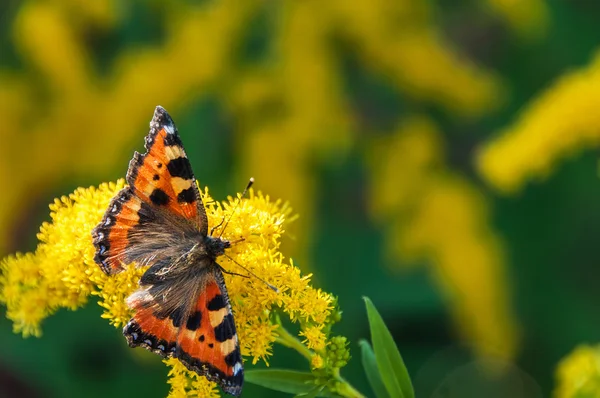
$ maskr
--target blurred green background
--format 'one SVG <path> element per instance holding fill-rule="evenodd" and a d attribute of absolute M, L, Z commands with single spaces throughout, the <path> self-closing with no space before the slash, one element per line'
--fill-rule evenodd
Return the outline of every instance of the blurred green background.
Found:
<path fill-rule="evenodd" d="M 314 273 L 314 284 L 337 296 L 345 316 L 334 332 L 349 337 L 353 359 L 342 372 L 353 385 L 371 397 L 360 363 L 358 341 L 369 334 L 361 295 L 369 296 L 385 318 L 406 361 L 418 397 L 547 397 L 556 389 L 556 365 L 578 345 L 600 341 L 598 242 L 600 218 L 597 147 L 600 137 L 600 59 L 594 56 L 600 39 L 598 2 L 580 0 L 460 1 L 373 0 L 291 1 L 202 1 L 34 0 L 0 2 L 0 182 L 0 255 L 34 250 L 39 224 L 49 219 L 48 202 L 77 188 L 124 177 L 132 152 L 141 149 L 155 105 L 164 105 L 176 122 L 198 179 L 219 200 L 240 191 L 250 175 L 256 178 L 256 189 L 290 202 L 300 218 L 290 226 L 282 250 L 306 273 Z M 77 312 L 60 311 L 43 323 L 44 337 L 23 339 L 12 332 L 9 320 L 0 320 L 0 391 L 4 396 L 93 397 L 167 396 L 166 367 L 152 353 L 129 349 L 120 333 L 100 318 L 101 309 L 93 302 Z M 305 362 L 285 348 L 276 347 L 270 366 L 305 369 Z M 279 396 L 248 384 L 243 396 Z"/>

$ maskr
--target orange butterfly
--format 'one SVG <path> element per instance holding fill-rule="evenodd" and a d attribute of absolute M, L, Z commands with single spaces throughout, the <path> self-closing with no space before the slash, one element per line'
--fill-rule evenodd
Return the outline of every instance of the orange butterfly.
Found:
<path fill-rule="evenodd" d="M 179 359 L 187 368 L 219 384 L 224 391 L 235 396 L 240 396 L 243 383 L 243 365 L 233 316 L 221 268 L 215 259 L 231 246 L 229 241 L 209 235 L 207 217 L 193 173 L 175 125 L 166 110 L 159 106 L 155 110 L 145 142 L 146 154 L 134 153 L 126 177 L 128 185 L 113 198 L 102 220 L 92 233 L 96 249 L 95 260 L 106 274 L 114 274 L 123 271 L 123 264 L 135 263 L 139 266 L 150 266 L 140 280 L 140 287 L 127 300 L 128 305 L 135 310 L 135 314 L 122 331 L 131 347 L 141 346 L 164 357 L 172 356 Z"/>

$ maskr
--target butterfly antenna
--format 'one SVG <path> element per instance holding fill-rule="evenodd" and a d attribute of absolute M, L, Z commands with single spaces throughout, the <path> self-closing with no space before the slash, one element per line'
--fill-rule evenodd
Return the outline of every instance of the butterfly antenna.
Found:
<path fill-rule="evenodd" d="M 232 217 L 235 212 L 239 207 L 241 203 L 241 199 L 245 196 L 250 187 L 254 184 L 254 179 L 255 178 L 251 177 L 247 185 L 241 195 L 239 199 L 240 199 L 232 211 L 230 215 L 220 233 L 218 237 L 220 238 L 226 229 Z"/>
<path fill-rule="evenodd" d="M 280 293 L 280 290 L 278 288 L 264 280 L 264 279 L 260 277 L 245 267 L 228 255 L 224 254 L 226 257 L 239 266 L 251 275 L 253 276 L 262 282 L 266 285 L 271 289 L 277 293 Z"/>

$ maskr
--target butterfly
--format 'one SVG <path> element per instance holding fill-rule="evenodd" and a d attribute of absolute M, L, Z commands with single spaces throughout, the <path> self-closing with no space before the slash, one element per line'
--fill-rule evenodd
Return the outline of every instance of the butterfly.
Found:
<path fill-rule="evenodd" d="M 209 235 L 207 217 L 191 166 L 185 152 L 175 124 L 165 109 L 157 105 L 145 143 L 146 154 L 135 152 L 126 176 L 127 185 L 112 199 L 102 220 L 91 233 L 96 251 L 94 260 L 106 274 L 112 275 L 123 271 L 124 265 L 134 262 L 139 266 L 150 266 L 139 281 L 139 288 L 127 299 L 127 303 L 134 311 L 133 317 L 122 330 L 130 347 L 140 346 L 164 357 L 175 357 L 189 369 L 219 384 L 224 392 L 237 396 L 241 394 L 244 371 L 235 324 L 222 270 L 216 260 L 232 244 L 227 240 Z"/>

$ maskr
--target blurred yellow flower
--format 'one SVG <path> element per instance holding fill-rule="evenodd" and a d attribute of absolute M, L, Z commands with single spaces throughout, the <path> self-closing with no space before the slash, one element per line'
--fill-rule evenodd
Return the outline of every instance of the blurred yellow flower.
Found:
<path fill-rule="evenodd" d="M 98 188 L 78 189 L 73 194 L 55 201 L 50 207 L 52 222 L 43 224 L 38 235 L 40 242 L 35 252 L 6 257 L 1 263 L 0 302 L 7 306 L 7 317 L 13 321 L 15 331 L 27 335 L 41 335 L 41 321 L 61 307 L 75 309 L 85 304 L 90 295 L 99 296 L 99 306 L 104 308 L 103 317 L 116 327 L 122 327 L 133 315 L 124 300 L 136 289 L 144 269 L 129 265 L 125 271 L 113 276 L 106 276 L 93 261 L 94 251 L 90 232 L 100 220 L 110 200 L 125 184 L 121 179 L 117 183 L 103 184 Z M 277 337 L 279 325 L 272 320 L 271 311 L 281 308 L 293 322 L 299 321 L 302 328 L 301 335 L 307 337 L 305 350 L 325 348 L 327 336 L 321 332 L 333 308 L 333 299 L 330 295 L 310 286 L 309 277 L 302 277 L 298 268 L 284 262 L 279 246 L 286 220 L 290 218 L 291 210 L 287 205 L 251 190 L 248 199 L 231 198 L 223 203 L 213 201 L 206 189 L 203 194 L 210 225 L 215 225 L 226 216 L 230 221 L 222 236 L 233 241 L 243 236 L 243 242 L 236 243 L 227 254 L 257 275 L 280 288 L 281 292 L 277 294 L 256 278 L 242 278 L 226 274 L 225 278 L 234 313 L 243 355 L 252 357 L 252 362 L 266 360 Z M 215 386 L 204 378 L 188 371 L 175 360 L 167 359 L 166 363 L 172 366 L 170 373 L 173 397 L 192 391 L 200 396 L 216 396 Z M 236 264 L 225 256 L 219 263 L 226 269 L 235 269 Z"/>
<path fill-rule="evenodd" d="M 600 396 L 600 345 L 591 346 L 589 345 L 582 345 L 577 348 L 560 362 L 557 368 L 556 373 L 557 384 L 554 393 L 554 398 L 591 398 Z"/>
<path fill-rule="evenodd" d="M 387 136 L 372 144 L 369 160 L 372 179 L 371 194 L 371 212 L 387 229 L 387 248 L 391 258 L 414 263 L 424 259 L 432 266 L 432 274 L 449 305 L 453 318 L 466 341 L 473 343 L 478 353 L 484 355 L 493 354 L 509 360 L 516 354 L 519 339 L 516 320 L 510 309 L 508 290 L 509 286 L 504 273 L 505 266 L 500 239 L 488 223 L 489 212 L 485 197 L 471 184 L 459 175 L 446 169 L 438 126 L 425 117 L 406 118 L 393 135 Z"/>
<path fill-rule="evenodd" d="M 494 186 L 499 190 L 506 193 L 517 192 L 528 180 L 542 178 L 551 173 L 554 165 L 563 159 L 573 155 L 585 148 L 598 146 L 600 139 L 600 115 L 597 110 L 600 106 L 600 54 L 588 66 L 561 76 L 555 83 L 526 106 L 516 121 L 499 133 L 499 137 L 487 143 L 480 152 L 477 160 L 480 173 Z"/>
<path fill-rule="evenodd" d="M 522 37 L 526 39 L 536 39 L 542 37 L 546 32 L 549 22 L 549 12 L 547 3 L 543 0 L 486 0 L 491 8 L 506 19 L 511 27 Z"/>

